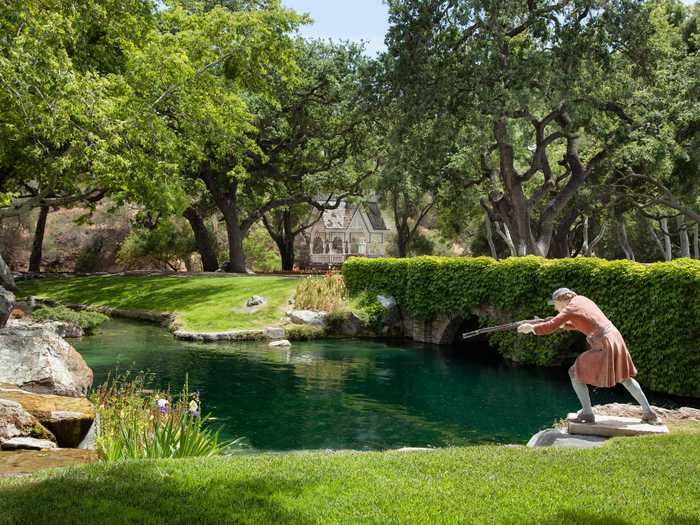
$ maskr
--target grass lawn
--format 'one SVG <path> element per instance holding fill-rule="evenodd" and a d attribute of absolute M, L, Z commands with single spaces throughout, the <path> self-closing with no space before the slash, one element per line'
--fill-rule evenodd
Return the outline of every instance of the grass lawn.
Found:
<path fill-rule="evenodd" d="M 94 465 L 0 481 L 0 524 L 65 524 L 86 522 L 104 524 L 224 524 L 229 523 L 294 524 L 321 523 L 512 523 L 616 525 L 658 523 L 687 525 L 700 523 L 700 434 L 677 433 L 671 436 L 617 439 L 598 449 L 529 449 L 522 447 L 480 446 L 411 453 L 391 452 L 354 452 L 278 454 L 201 459 L 144 461 Z"/>
<path fill-rule="evenodd" d="M 113 307 L 123 309 L 136 309 L 175 313 L 184 328 L 194 331 L 223 331 L 231 329 L 257 328 L 279 323 L 283 308 L 299 282 L 299 278 L 276 276 L 237 276 L 233 277 L 81 277 L 61 279 L 40 279 L 19 282 L 19 296 L 31 295 L 60 301 Z M 255 312 L 244 311 L 245 302 L 251 295 L 261 295 L 269 301 Z"/>

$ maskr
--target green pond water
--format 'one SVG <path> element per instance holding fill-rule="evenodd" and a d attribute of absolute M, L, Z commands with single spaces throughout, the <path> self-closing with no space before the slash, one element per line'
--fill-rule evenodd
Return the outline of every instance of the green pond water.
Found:
<path fill-rule="evenodd" d="M 72 341 L 95 373 L 95 386 L 103 382 L 111 370 L 149 371 L 154 374 L 155 386 L 178 391 L 188 373 L 191 390 L 199 392 L 206 412 L 212 412 L 227 438 L 245 436 L 252 447 L 259 450 L 330 449 L 382 449 L 409 446 L 443 446 L 482 443 L 525 443 L 532 434 L 579 407 L 564 368 L 511 367 L 495 357 L 488 347 L 464 344 L 447 348 L 385 341 L 351 340 L 296 342 L 288 349 L 270 349 L 266 343 L 205 344 L 176 341 L 165 329 L 143 323 L 111 320 L 103 325 L 98 335 Z M 623 388 L 592 391 L 593 403 L 632 402 Z M 681 400 L 648 393 L 651 403 L 675 408 Z"/>

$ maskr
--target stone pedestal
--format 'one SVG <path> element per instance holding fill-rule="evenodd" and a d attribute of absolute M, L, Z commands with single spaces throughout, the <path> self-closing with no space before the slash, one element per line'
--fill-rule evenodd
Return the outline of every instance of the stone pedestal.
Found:
<path fill-rule="evenodd" d="M 621 436 L 652 435 L 667 434 L 669 431 L 666 425 L 652 425 L 643 423 L 637 418 L 596 415 L 596 423 L 580 423 L 573 421 L 577 415 L 576 413 L 570 413 L 567 417 L 569 434 L 577 434 L 610 437 Z"/>

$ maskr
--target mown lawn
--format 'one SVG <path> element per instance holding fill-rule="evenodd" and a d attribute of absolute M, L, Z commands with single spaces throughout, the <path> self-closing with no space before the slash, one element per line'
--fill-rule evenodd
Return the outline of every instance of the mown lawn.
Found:
<path fill-rule="evenodd" d="M 697 434 L 676 434 L 665 437 L 617 439 L 599 449 L 583 450 L 488 446 L 436 450 L 432 452 L 356 452 L 277 454 L 221 458 L 99 464 L 29 477 L 0 481 L 0 524 L 78 523 L 209 524 L 242 523 L 287 524 L 334 523 L 451 523 L 626 524 L 700 524 L 700 439 Z"/>
<path fill-rule="evenodd" d="M 274 276 L 236 276 L 232 277 L 81 277 L 61 279 L 40 279 L 19 282 L 19 296 L 32 295 L 64 302 L 106 306 L 123 309 L 136 309 L 175 313 L 185 329 L 196 331 L 222 331 L 239 328 L 257 328 L 278 323 L 283 314 L 282 310 L 299 282 L 298 278 Z M 262 295 L 269 301 L 255 312 L 244 311 L 245 302 L 251 295 Z"/>

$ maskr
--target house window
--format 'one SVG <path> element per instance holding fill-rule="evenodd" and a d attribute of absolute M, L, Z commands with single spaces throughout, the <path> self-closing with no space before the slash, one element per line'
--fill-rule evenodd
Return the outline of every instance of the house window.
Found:
<path fill-rule="evenodd" d="M 339 254 L 343 253 L 343 241 L 342 237 L 336 235 L 333 239 L 332 244 L 332 248 L 334 253 Z"/>
<path fill-rule="evenodd" d="M 317 254 L 322 254 L 324 251 L 323 241 L 320 235 L 318 234 L 314 237 L 313 244 L 312 253 Z"/>

